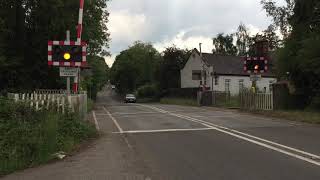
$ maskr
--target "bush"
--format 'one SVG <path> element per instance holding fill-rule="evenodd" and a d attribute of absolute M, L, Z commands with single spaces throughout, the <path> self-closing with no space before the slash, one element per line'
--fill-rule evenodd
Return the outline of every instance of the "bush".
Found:
<path fill-rule="evenodd" d="M 142 86 L 137 89 L 137 95 L 138 97 L 147 98 L 154 97 L 158 96 L 158 87 L 154 84 L 150 84 Z"/>
<path fill-rule="evenodd" d="M 36 111 L 22 103 L 15 103 L 0 97 L 0 176 L 17 170 L 44 163 L 54 158 L 52 154 L 60 151 L 69 152 L 79 143 L 88 138 L 96 135 L 96 131 L 93 125 L 79 119 L 76 114 L 68 112 L 64 115 L 48 111 Z"/>

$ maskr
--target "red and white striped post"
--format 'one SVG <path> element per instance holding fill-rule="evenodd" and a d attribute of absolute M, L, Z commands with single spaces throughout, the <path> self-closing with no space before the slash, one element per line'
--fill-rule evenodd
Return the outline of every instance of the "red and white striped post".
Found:
<path fill-rule="evenodd" d="M 84 4 L 84 0 L 80 0 L 79 17 L 77 29 L 77 43 L 81 44 L 81 40 L 83 25 L 82 26 L 83 20 L 83 12 Z M 74 78 L 73 91 L 77 93 L 79 89 L 80 75 L 80 67 L 79 69 L 78 76 L 77 76 Z"/>
<path fill-rule="evenodd" d="M 80 0 L 79 16 L 78 24 L 77 29 L 77 42 L 80 43 L 81 43 L 81 40 L 83 25 L 82 26 L 83 21 L 83 14 L 84 4 L 84 0 Z"/>

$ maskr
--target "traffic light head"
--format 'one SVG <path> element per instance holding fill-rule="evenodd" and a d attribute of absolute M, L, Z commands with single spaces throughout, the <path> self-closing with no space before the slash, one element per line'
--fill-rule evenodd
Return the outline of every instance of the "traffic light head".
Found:
<path fill-rule="evenodd" d="M 48 41 L 48 65 L 51 66 L 74 67 L 78 67 L 87 68 L 86 53 L 87 46 L 86 42 L 70 41 Z"/>
<path fill-rule="evenodd" d="M 82 46 L 72 45 L 54 45 L 52 48 L 52 61 L 67 62 L 82 62 Z"/>
<path fill-rule="evenodd" d="M 268 69 L 268 60 L 267 60 L 263 57 L 259 57 L 261 58 L 247 58 L 244 63 L 244 71 L 246 71 L 248 73 L 263 73 L 267 71 Z"/>

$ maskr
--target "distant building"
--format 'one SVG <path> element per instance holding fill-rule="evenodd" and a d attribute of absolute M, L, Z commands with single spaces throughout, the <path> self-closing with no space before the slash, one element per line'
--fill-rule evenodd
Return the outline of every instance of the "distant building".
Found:
<path fill-rule="evenodd" d="M 208 89 L 216 91 L 225 91 L 229 92 L 233 95 L 237 95 L 242 88 L 251 88 L 252 83 L 250 79 L 250 74 L 244 72 L 243 67 L 243 61 L 242 57 L 236 56 L 228 56 L 218 55 L 206 53 L 202 53 L 202 59 L 198 50 L 194 49 L 185 66 L 181 71 L 181 88 L 199 88 L 204 84 Z M 257 87 L 259 91 L 266 92 L 270 92 L 272 89 L 272 84 L 277 82 L 276 76 L 270 72 L 272 69 L 272 64 L 268 72 L 263 74 L 261 80 L 257 81 Z M 204 69 L 205 73 L 202 73 Z"/>

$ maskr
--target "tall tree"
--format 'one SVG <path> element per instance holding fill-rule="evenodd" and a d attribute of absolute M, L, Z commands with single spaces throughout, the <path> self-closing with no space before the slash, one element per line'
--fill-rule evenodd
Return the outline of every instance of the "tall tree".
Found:
<path fill-rule="evenodd" d="M 280 46 L 280 38 L 277 34 L 276 31 L 276 27 L 273 25 L 269 25 L 267 29 L 262 32 L 262 36 L 264 36 L 264 38 L 268 41 L 269 45 L 269 49 L 272 51 L 273 51 L 279 48 Z"/>
<path fill-rule="evenodd" d="M 236 43 L 238 51 L 238 55 L 243 56 L 245 56 L 247 54 L 250 44 L 250 36 L 248 30 L 248 28 L 242 23 L 241 22 L 236 33 L 237 40 Z"/>
<path fill-rule="evenodd" d="M 117 56 L 115 61 L 111 69 L 111 79 L 112 83 L 116 85 L 120 93 L 131 92 L 135 90 L 139 87 L 144 85 L 149 84 L 155 83 L 157 78 L 156 73 L 159 68 L 159 64 L 161 60 L 161 56 L 159 52 L 150 44 L 139 42 L 135 42 L 134 45 L 123 51 Z"/>
<path fill-rule="evenodd" d="M 213 53 L 223 55 L 236 55 L 237 53 L 237 49 L 235 45 L 233 43 L 233 35 L 225 35 L 222 33 L 221 33 L 216 36 L 218 37 L 213 38 L 213 44 L 215 48 L 213 51 Z"/>
<path fill-rule="evenodd" d="M 290 78 L 296 86 L 297 92 L 305 96 L 309 101 L 309 103 L 316 101 L 318 108 L 320 108 L 320 53 L 320 33 L 319 12 L 320 2 L 317 0 L 297 0 L 294 9 L 294 14 L 291 19 L 290 23 L 292 27 L 292 32 L 289 37 L 284 44 L 284 48 L 280 49 L 278 54 L 279 60 L 279 74 L 283 75 L 288 71 L 290 75 L 289 79 Z"/>
<path fill-rule="evenodd" d="M 180 71 L 184 66 L 188 59 L 191 54 L 191 51 L 187 50 L 183 50 L 176 47 L 177 46 L 167 47 L 166 49 L 163 53 L 163 60 L 160 65 L 160 75 L 159 79 L 160 83 L 160 88 L 163 90 L 171 88 L 180 88 Z"/>
<path fill-rule="evenodd" d="M 76 39 L 76 27 L 78 18 L 79 0 L 48 0 L 44 1 L 28 0 L 6 0 L 0 2 L 0 56 L 0 60 L 7 62 L 0 65 L 1 76 L 0 79 L 0 90 L 8 88 L 23 89 L 46 88 L 61 88 L 63 85 L 60 80 L 56 68 L 48 68 L 47 63 L 47 40 L 65 40 L 65 33 L 67 29 L 71 30 L 71 39 Z M 104 55 L 108 53 L 103 48 L 108 47 L 109 37 L 106 25 L 108 21 L 107 0 L 91 0 L 85 2 L 83 40 L 89 43 L 88 53 L 94 55 L 99 54 Z"/>
<path fill-rule="evenodd" d="M 273 19 L 274 23 L 276 27 L 279 27 L 281 32 L 285 39 L 290 33 L 292 28 L 289 22 L 292 15 L 293 15 L 293 10 L 295 5 L 295 1 L 297 0 L 285 0 L 285 3 L 287 3 L 283 6 L 278 6 L 275 0 L 261 0 L 261 3 L 266 11 L 268 16 L 271 16 Z"/>

